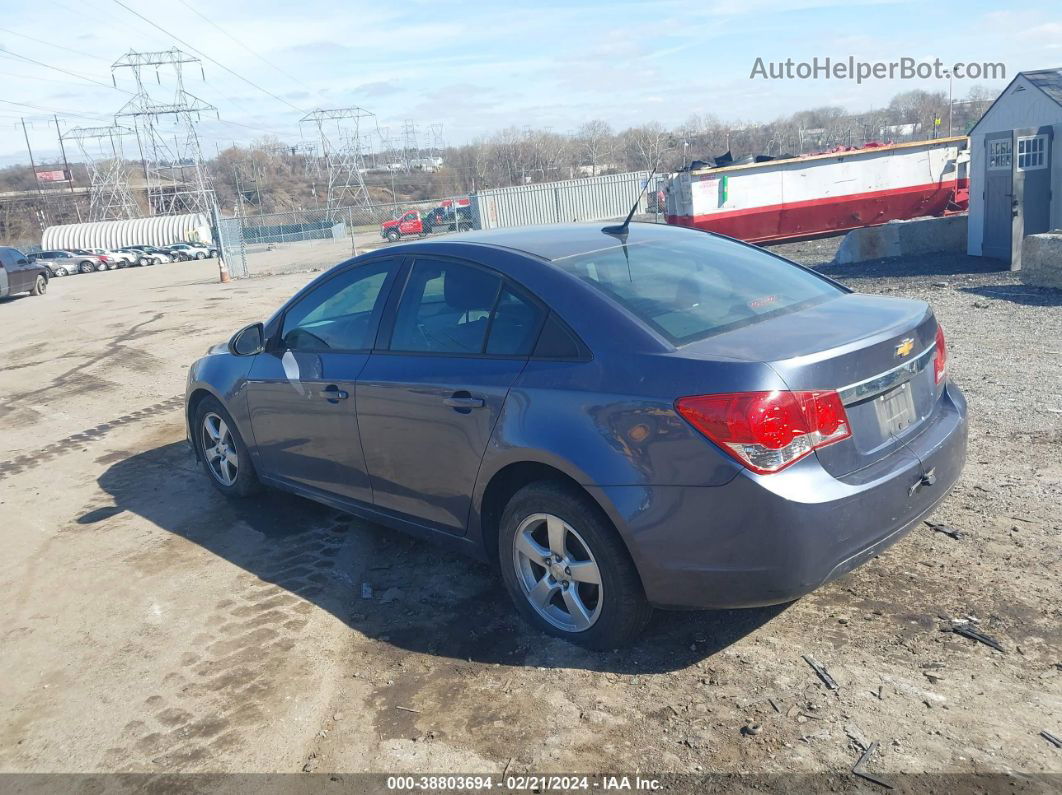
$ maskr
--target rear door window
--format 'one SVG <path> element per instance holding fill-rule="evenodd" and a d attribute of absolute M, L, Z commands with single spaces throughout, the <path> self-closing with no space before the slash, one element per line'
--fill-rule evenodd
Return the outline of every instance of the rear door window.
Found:
<path fill-rule="evenodd" d="M 845 294 L 842 288 L 794 264 L 757 248 L 707 234 L 664 242 L 633 243 L 555 260 L 555 264 L 600 290 L 675 345 L 681 345 L 774 316 L 797 310 Z"/>
<path fill-rule="evenodd" d="M 529 356 L 533 350 L 545 313 L 536 303 L 496 273 L 468 264 L 444 260 L 418 259 L 413 266 L 396 313 L 390 349 L 394 351 L 455 355 Z"/>

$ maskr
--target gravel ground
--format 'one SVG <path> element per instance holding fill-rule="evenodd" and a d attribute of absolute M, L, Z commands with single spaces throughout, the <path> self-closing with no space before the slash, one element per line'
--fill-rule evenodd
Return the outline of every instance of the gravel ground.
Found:
<path fill-rule="evenodd" d="M 595 655 L 531 632 L 516 618 L 488 568 L 279 492 L 229 504 L 209 488 L 184 451 L 180 399 L 187 364 L 213 341 L 266 314 L 310 277 L 302 273 L 217 286 L 211 261 L 56 280 L 47 297 L 2 301 L 8 348 L 0 374 L 0 425 L 5 443 L 0 464 L 0 525 L 9 544 L 0 564 L 0 708 L 0 771 L 253 772 L 550 772 L 767 773 L 776 784 L 795 774 L 826 775 L 804 789 L 852 789 L 851 767 L 872 740 L 880 744 L 868 767 L 894 783 L 906 774 L 1062 773 L 1062 753 L 1038 734 L 1062 735 L 1062 653 L 1060 560 L 1062 469 L 1062 292 L 1037 291 L 971 257 L 930 257 L 839 268 L 829 265 L 836 239 L 774 247 L 862 291 L 924 298 L 933 304 L 949 337 L 951 374 L 967 393 L 971 415 L 970 457 L 963 478 L 932 518 L 963 532 L 959 541 L 923 526 L 862 568 L 791 605 L 758 610 L 658 614 L 642 642 L 628 650 Z M 957 618 L 1000 641 L 1003 652 L 948 631 Z M 92 330 L 56 351 L 54 328 Z M 826 689 L 802 655 L 823 664 L 840 687 Z"/>

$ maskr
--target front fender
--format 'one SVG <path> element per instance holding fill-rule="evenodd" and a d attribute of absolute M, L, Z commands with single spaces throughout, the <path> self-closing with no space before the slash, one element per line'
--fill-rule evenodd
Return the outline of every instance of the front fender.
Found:
<path fill-rule="evenodd" d="M 255 356 L 235 356 L 226 352 L 207 355 L 194 362 L 189 369 L 186 387 L 185 412 L 186 436 L 191 443 L 191 404 L 194 396 L 201 393 L 209 394 L 218 400 L 231 416 L 242 438 L 247 441 L 252 457 L 256 459 L 256 445 L 246 403 L 246 390 L 247 376 Z"/>

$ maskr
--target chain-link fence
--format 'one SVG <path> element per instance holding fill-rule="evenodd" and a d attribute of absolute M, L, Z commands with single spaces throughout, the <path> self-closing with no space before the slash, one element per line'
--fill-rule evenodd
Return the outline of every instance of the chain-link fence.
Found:
<path fill-rule="evenodd" d="M 355 255 L 392 242 L 478 228 L 470 196 L 451 196 L 446 198 L 331 209 L 316 209 L 242 216 L 219 219 L 218 230 L 229 271 L 234 277 L 251 276 L 327 268 Z"/>

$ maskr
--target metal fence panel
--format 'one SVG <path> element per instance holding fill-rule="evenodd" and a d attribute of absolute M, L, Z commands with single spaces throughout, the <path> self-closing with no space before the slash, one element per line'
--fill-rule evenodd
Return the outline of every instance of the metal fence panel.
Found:
<path fill-rule="evenodd" d="M 233 218 L 217 217 L 215 223 L 218 235 L 218 242 L 220 254 L 224 261 L 231 277 L 236 278 L 245 278 L 250 274 L 247 266 L 246 249 L 243 236 L 242 218 Z"/>
<path fill-rule="evenodd" d="M 629 211 L 635 199 L 639 196 L 649 177 L 648 170 L 618 174 L 484 190 L 479 191 L 473 199 L 480 227 L 485 229 L 556 223 L 605 220 L 624 217 Z M 640 197 L 638 212 L 645 212 L 645 199 Z"/>

